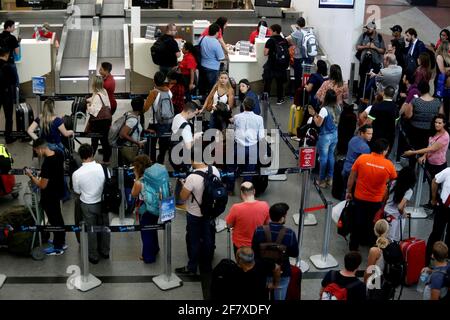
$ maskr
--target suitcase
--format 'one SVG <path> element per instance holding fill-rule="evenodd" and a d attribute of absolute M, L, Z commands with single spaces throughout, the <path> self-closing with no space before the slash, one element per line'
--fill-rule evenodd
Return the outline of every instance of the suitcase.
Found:
<path fill-rule="evenodd" d="M 290 109 L 289 119 L 288 128 L 288 133 L 291 135 L 297 135 L 297 128 L 302 124 L 304 115 L 304 110 L 301 106 L 292 105 Z"/>
<path fill-rule="evenodd" d="M 291 266 L 291 275 L 287 291 L 286 300 L 291 301 L 301 300 L 301 288 L 302 272 L 300 268 L 296 266 L 292 265 Z"/>
<path fill-rule="evenodd" d="M 16 184 L 16 180 L 14 175 L 0 175 L 0 196 L 4 196 L 8 195 L 12 193 L 13 198 L 17 198 L 19 194 L 17 192 L 13 193 L 14 188 Z"/>
<path fill-rule="evenodd" d="M 71 109 L 72 115 L 77 115 L 75 114 L 81 113 L 86 114 L 87 110 L 87 105 L 86 98 L 84 97 L 75 97 L 75 99 L 72 104 Z"/>
<path fill-rule="evenodd" d="M 345 160 L 345 158 L 343 158 L 335 161 L 333 179 L 332 192 L 332 196 L 336 199 L 341 201 L 344 200 L 344 193 L 345 187 L 343 179 L 342 172 L 344 166 Z"/>
<path fill-rule="evenodd" d="M 426 244 L 425 240 L 414 238 L 416 237 L 411 237 L 411 217 L 408 218 L 409 224 L 409 238 L 400 242 L 400 246 L 406 263 L 405 285 L 412 285 L 418 282 L 422 270 L 425 266 L 426 262 Z M 402 231 L 402 225 L 400 219 L 400 228 Z"/>
<path fill-rule="evenodd" d="M 17 131 L 22 132 L 26 132 L 27 130 L 34 120 L 34 115 L 33 111 L 31 107 L 28 103 L 19 103 L 21 104 L 17 104 L 15 109 L 16 115 L 16 127 Z"/>
<path fill-rule="evenodd" d="M 353 109 L 353 105 L 349 105 L 344 103 L 343 109 L 341 113 L 338 125 L 338 140 L 337 144 L 336 149 L 337 154 L 343 155 L 347 155 L 348 145 L 349 141 L 354 137 L 357 126 L 357 117 Z"/>

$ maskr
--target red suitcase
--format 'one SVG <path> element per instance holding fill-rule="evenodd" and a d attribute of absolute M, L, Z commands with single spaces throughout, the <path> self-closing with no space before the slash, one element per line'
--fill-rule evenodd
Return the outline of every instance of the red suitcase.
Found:
<path fill-rule="evenodd" d="M 426 252 L 426 241 L 411 236 L 411 218 L 409 218 L 409 238 L 400 242 L 400 246 L 406 263 L 405 285 L 412 285 L 418 282 L 422 270 L 425 266 Z M 402 230 L 401 221 L 400 221 L 400 227 Z"/>
<path fill-rule="evenodd" d="M 18 198 L 18 193 L 15 192 L 13 193 L 14 188 L 16 183 L 15 176 L 13 175 L 0 175 L 0 196 L 5 196 L 11 194 L 14 198 Z"/>

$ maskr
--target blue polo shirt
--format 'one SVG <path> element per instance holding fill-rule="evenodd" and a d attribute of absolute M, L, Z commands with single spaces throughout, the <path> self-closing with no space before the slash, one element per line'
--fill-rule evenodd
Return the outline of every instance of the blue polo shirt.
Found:
<path fill-rule="evenodd" d="M 205 68 L 213 70 L 220 70 L 220 61 L 224 59 L 225 57 L 222 47 L 219 42 L 215 37 L 205 36 L 201 41 L 201 65 Z"/>
<path fill-rule="evenodd" d="M 348 145 L 348 150 L 345 161 L 343 169 L 344 174 L 349 174 L 356 159 L 362 154 L 370 154 L 370 148 L 367 143 L 363 138 L 359 136 L 354 136 L 350 141 Z"/>

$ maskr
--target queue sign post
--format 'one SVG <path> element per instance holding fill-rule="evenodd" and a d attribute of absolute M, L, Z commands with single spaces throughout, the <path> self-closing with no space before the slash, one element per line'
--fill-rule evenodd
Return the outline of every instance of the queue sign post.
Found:
<path fill-rule="evenodd" d="M 153 282 L 162 290 L 164 291 L 178 287 L 182 286 L 182 281 L 177 275 L 172 272 L 171 251 L 171 222 L 175 217 L 176 208 L 175 205 L 175 197 L 170 197 L 161 200 L 160 213 L 160 219 L 163 224 L 164 222 L 164 247 L 165 251 L 164 266 L 164 273 L 153 278 Z"/>
<path fill-rule="evenodd" d="M 299 166 L 301 170 L 307 170 L 309 171 L 308 175 L 310 176 L 310 170 L 314 169 L 316 164 L 316 147 L 302 147 L 299 151 Z M 312 226 L 317 225 L 317 220 L 313 214 L 304 212 L 303 222 L 302 222 L 304 226 Z M 300 225 L 300 214 L 294 214 L 293 217 L 295 225 Z M 309 188 L 308 189 L 304 191 L 307 192 L 306 198 L 309 198 Z M 303 209 L 307 208 L 305 202 L 305 206 Z"/>
<path fill-rule="evenodd" d="M 305 209 L 307 206 L 307 202 L 309 195 L 310 174 L 312 169 L 315 167 L 316 151 L 316 147 L 304 147 L 300 148 L 299 155 L 299 167 L 302 171 L 302 177 L 301 181 L 302 189 L 300 206 L 299 213 L 299 222 L 298 235 L 299 254 L 296 261 L 296 265 L 300 268 L 303 273 L 309 271 L 309 266 L 307 262 L 302 260 L 301 259 L 303 235 L 305 223 Z"/>
<path fill-rule="evenodd" d="M 39 115 L 41 112 L 41 96 L 45 94 L 46 87 L 45 78 L 46 77 L 32 77 L 32 91 L 36 96 L 37 114 Z"/>

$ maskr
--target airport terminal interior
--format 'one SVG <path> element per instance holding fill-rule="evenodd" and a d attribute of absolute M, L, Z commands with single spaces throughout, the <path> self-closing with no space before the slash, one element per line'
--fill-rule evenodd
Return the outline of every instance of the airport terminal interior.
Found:
<path fill-rule="evenodd" d="M 5 102 L 0 111 L 0 146 L 6 146 L 13 160 L 12 169 L 16 184 L 12 192 L 0 191 L 0 216 L 14 206 L 39 207 L 35 193 L 22 169 L 26 167 L 39 169 L 43 162 L 33 151 L 33 142 L 25 132 L 32 121 L 20 117 L 16 108 L 28 104 L 36 118 L 43 109 L 45 99 L 54 98 L 56 116 L 73 116 L 75 136 L 73 154 L 83 144 L 92 142 L 84 133 L 87 124 L 86 115 L 73 115 L 74 100 L 92 95 L 92 84 L 104 62 L 112 63 L 117 109 L 113 116 L 113 122 L 131 110 L 131 101 L 137 97 L 145 98 L 155 85 L 155 74 L 161 69 L 152 59 L 152 48 L 169 23 L 176 26 L 176 39 L 180 49 L 186 41 L 198 46 L 204 31 L 220 17 L 227 17 L 227 27 L 223 31 L 223 39 L 229 52 L 220 65 L 237 84 L 234 95 L 239 96 L 240 79 L 246 79 L 259 99 L 264 125 L 272 137 L 272 162 L 270 167 L 258 170 L 257 175 L 268 175 L 268 187 L 256 198 L 269 204 L 285 203 L 289 206 L 284 225 L 292 230 L 301 239 L 299 257 L 290 257 L 290 263 L 302 267 L 301 300 L 319 300 L 323 281 L 329 270 L 344 270 L 344 258 L 349 251 L 349 242 L 336 231 L 344 201 L 333 196 L 331 186 L 321 185 L 318 168 L 299 170 L 300 166 L 308 167 L 310 159 L 299 153 L 297 108 L 292 109 L 297 91 L 293 64 L 286 72 L 283 99 L 278 98 L 274 82 L 268 98 L 264 98 L 265 84 L 263 73 L 267 59 L 265 45 L 268 38 L 260 31 L 251 44 L 247 41 L 262 19 L 268 26 L 279 25 L 285 38 L 297 30 L 299 17 L 305 18 L 307 27 L 317 40 L 318 47 L 312 63 L 304 65 L 303 75 L 315 73 L 317 61 L 324 60 L 330 70 L 330 65 L 340 65 L 343 81 L 351 91 L 345 99 L 361 126 L 361 113 L 376 100 L 378 86 L 368 95 L 361 96 L 358 87 L 360 62 L 354 57 L 359 36 L 374 24 L 387 47 L 393 37 L 393 26 L 402 26 L 402 37 L 409 28 L 414 28 L 425 45 L 436 44 L 443 30 L 447 28 L 447 40 L 439 41 L 448 45 L 450 24 L 450 1 L 385 0 L 330 1 L 308 0 L 274 1 L 252 0 L 99 0 L 17 1 L 1 0 L 0 23 L 15 21 L 15 30 L 12 34 L 20 38 L 20 55 L 15 62 L 19 83 L 18 104 L 14 103 L 12 140 L 5 141 Z M 202 274 L 178 273 L 175 269 L 185 266 L 188 260 L 186 240 L 187 212 L 178 205 L 169 227 L 164 223 L 158 232 L 160 250 L 154 263 L 143 263 L 141 232 L 123 227 L 128 225 L 139 226 L 136 211 L 125 200 L 126 192 L 123 185 L 120 191 L 123 197 L 118 213 L 108 213 L 111 228 L 109 257 L 93 263 L 87 261 L 88 254 L 78 241 L 74 232 L 66 230 L 66 247 L 60 255 L 46 255 L 43 251 L 51 245 L 41 242 L 40 233 L 22 232 L 35 236 L 33 248 L 24 254 L 13 254 L 7 244 L 7 237 L 19 232 L 0 224 L 0 300 L 206 300 L 211 298 L 208 285 Z M 404 219 L 403 239 L 411 237 L 427 241 L 435 223 L 448 224 L 449 220 L 436 222 L 436 209 L 425 206 L 431 197 L 429 184 L 418 180 L 425 175 L 421 166 L 416 166 L 417 183 L 405 209 L 411 215 L 410 224 Z M 225 220 L 233 205 L 241 202 L 240 186 L 245 177 L 237 177 L 225 210 L 215 221 L 215 248 L 212 263 L 213 268 L 233 253 L 228 244 L 228 234 Z M 423 300 L 420 275 L 423 262 L 415 281 L 396 287 L 395 300 L 401 292 L 401 300 Z M 60 202 L 65 226 L 75 226 L 75 194 Z M 396 138 L 388 157 L 397 171 L 409 165 L 408 159 L 397 157 L 400 131 L 396 126 Z M 362 260 L 355 275 L 362 281 L 367 267 L 370 247 L 361 245 L 359 251 Z M 111 161 L 105 161 L 114 175 L 133 170 L 122 167 L 119 171 L 118 149 L 113 147 Z M 428 79 L 431 95 L 437 91 L 435 78 L 439 67 L 434 66 Z M 301 100 L 298 106 L 303 118 L 308 114 L 308 109 Z M 143 114 L 145 130 L 151 120 L 150 111 Z M 448 80 L 450 57 L 448 53 L 444 60 Z M 434 48 L 428 49 L 435 61 L 440 51 Z M 166 156 L 164 164 L 169 172 L 175 172 Z M 48 40 L 43 38 L 43 28 L 53 33 Z M 177 177 L 170 177 L 171 187 L 175 189 Z M 100 163 L 104 158 L 97 152 L 94 159 Z M 238 107 L 232 110 L 235 117 L 242 112 Z M 347 156 L 335 154 L 336 162 Z M 314 155 L 316 168 L 321 161 Z M 204 102 L 204 96 L 191 98 Z M 82 233 L 82 244 L 89 243 Z M 243 102 L 236 98 L 235 105 L 240 106 Z M 118 178 L 120 186 L 124 179 Z"/>

